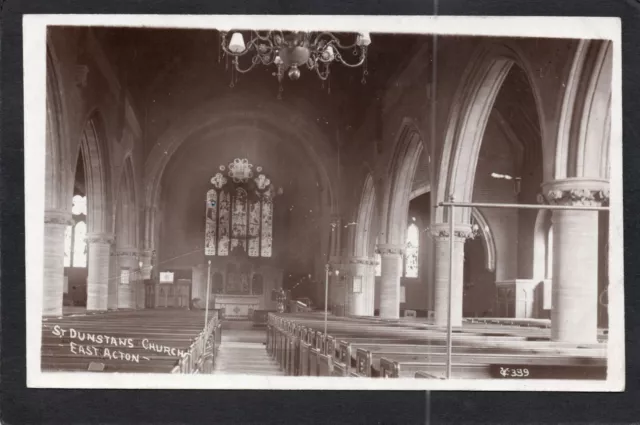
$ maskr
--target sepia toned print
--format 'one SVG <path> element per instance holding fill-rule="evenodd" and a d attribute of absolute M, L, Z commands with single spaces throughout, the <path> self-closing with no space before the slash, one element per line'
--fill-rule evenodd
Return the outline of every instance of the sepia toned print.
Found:
<path fill-rule="evenodd" d="M 40 144 L 44 178 L 32 183 L 43 194 L 37 214 L 44 215 L 41 280 L 28 282 L 31 311 L 30 338 L 41 349 L 30 357 L 31 373 L 56 386 L 56 376 L 85 376 L 79 387 L 125 387 L 136 384 L 108 380 L 124 373 L 143 374 L 166 385 L 174 379 L 183 387 L 243 387 L 230 376 L 247 376 L 245 388 L 405 388 L 554 389 L 550 381 L 565 389 L 622 389 L 623 379 L 610 367 L 624 368 L 621 290 L 621 255 L 619 171 L 619 96 L 615 37 L 445 34 L 369 24 L 309 29 L 273 26 L 267 17 L 213 24 L 212 28 L 48 23 L 41 28 L 47 42 L 40 60 L 46 110 Z"/>

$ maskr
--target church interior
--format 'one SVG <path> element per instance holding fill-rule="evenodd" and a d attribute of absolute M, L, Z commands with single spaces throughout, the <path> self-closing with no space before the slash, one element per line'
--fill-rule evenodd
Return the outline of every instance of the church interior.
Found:
<path fill-rule="evenodd" d="M 612 46 L 607 40 L 478 37 L 380 33 L 295 33 L 271 31 L 93 27 L 49 27 L 47 37 L 45 228 L 41 370 L 69 371 L 440 378 L 499 378 L 511 373 L 539 378 L 604 379 L 606 375 L 609 217 L 608 213 Z"/>

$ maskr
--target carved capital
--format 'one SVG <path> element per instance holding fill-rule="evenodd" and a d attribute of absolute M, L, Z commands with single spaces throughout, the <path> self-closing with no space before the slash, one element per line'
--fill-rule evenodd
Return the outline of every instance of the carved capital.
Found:
<path fill-rule="evenodd" d="M 138 258 L 139 256 L 139 252 L 137 249 L 133 248 L 117 248 L 114 253 L 115 258 L 116 257 L 129 257 Z"/>
<path fill-rule="evenodd" d="M 382 256 L 394 255 L 398 256 L 402 256 L 404 253 L 405 247 L 401 245 L 383 244 L 377 246 L 376 252 Z"/>
<path fill-rule="evenodd" d="M 378 264 L 373 258 L 361 257 L 350 257 L 348 261 L 350 263 L 348 264 L 358 265 L 371 266 L 375 266 Z"/>
<path fill-rule="evenodd" d="M 86 242 L 89 244 L 111 244 L 114 242 L 114 238 L 112 234 L 102 233 L 96 233 L 92 234 L 88 234 L 86 238 Z"/>
<path fill-rule="evenodd" d="M 607 181 L 601 180 L 572 178 L 550 182 L 542 185 L 542 196 L 537 197 L 539 202 L 546 202 L 552 205 L 573 206 L 599 206 L 608 205 L 609 201 L 609 186 Z"/>
<path fill-rule="evenodd" d="M 461 240 L 465 240 L 473 237 L 473 233 L 471 227 L 467 225 L 456 225 L 453 232 L 454 238 Z M 431 232 L 433 237 L 439 240 L 448 240 L 450 236 L 450 232 L 449 225 L 437 225 L 432 227 Z"/>
<path fill-rule="evenodd" d="M 66 211 L 54 210 L 45 211 L 45 215 L 44 220 L 45 224 L 54 224 L 68 226 L 66 225 L 71 225 L 74 223 L 72 217 L 70 213 Z"/>

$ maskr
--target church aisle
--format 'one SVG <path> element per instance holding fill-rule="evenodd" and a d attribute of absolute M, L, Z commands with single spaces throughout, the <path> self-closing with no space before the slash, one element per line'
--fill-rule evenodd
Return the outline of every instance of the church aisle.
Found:
<path fill-rule="evenodd" d="M 216 363 L 214 369 L 214 374 L 243 374 L 269 376 L 281 376 L 285 373 L 279 369 L 278 364 L 270 358 L 266 350 L 266 334 L 264 329 L 252 329 L 251 322 L 240 321 L 236 322 L 223 322 L 223 327 L 222 340 L 216 358 Z"/>

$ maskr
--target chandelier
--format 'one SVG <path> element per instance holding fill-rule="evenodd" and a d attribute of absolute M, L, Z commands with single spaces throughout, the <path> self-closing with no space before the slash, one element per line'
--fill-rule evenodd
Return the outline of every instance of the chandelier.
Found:
<path fill-rule="evenodd" d="M 238 74 L 244 74 L 251 71 L 256 65 L 275 66 L 276 70 L 272 75 L 277 77 L 279 84 L 279 99 L 283 90 L 282 84 L 285 74 L 292 80 L 300 79 L 301 68 L 307 67 L 310 71 L 315 71 L 318 77 L 324 82 L 330 77 L 330 66 L 334 61 L 350 68 L 363 67 L 362 84 L 366 83 L 367 68 L 366 64 L 367 56 L 367 49 L 371 41 L 369 33 L 359 33 L 352 44 L 342 44 L 338 37 L 328 32 L 313 33 L 309 32 L 256 31 L 252 29 L 249 42 L 245 42 L 244 35 L 240 32 L 233 32 L 229 41 L 227 41 L 227 31 L 220 31 L 221 51 L 225 59 L 232 58 L 232 71 L 230 87 L 234 87 Z M 240 64 L 240 57 L 251 57 L 250 62 L 244 69 Z M 350 50 L 355 61 L 349 61 L 344 58 Z"/>

